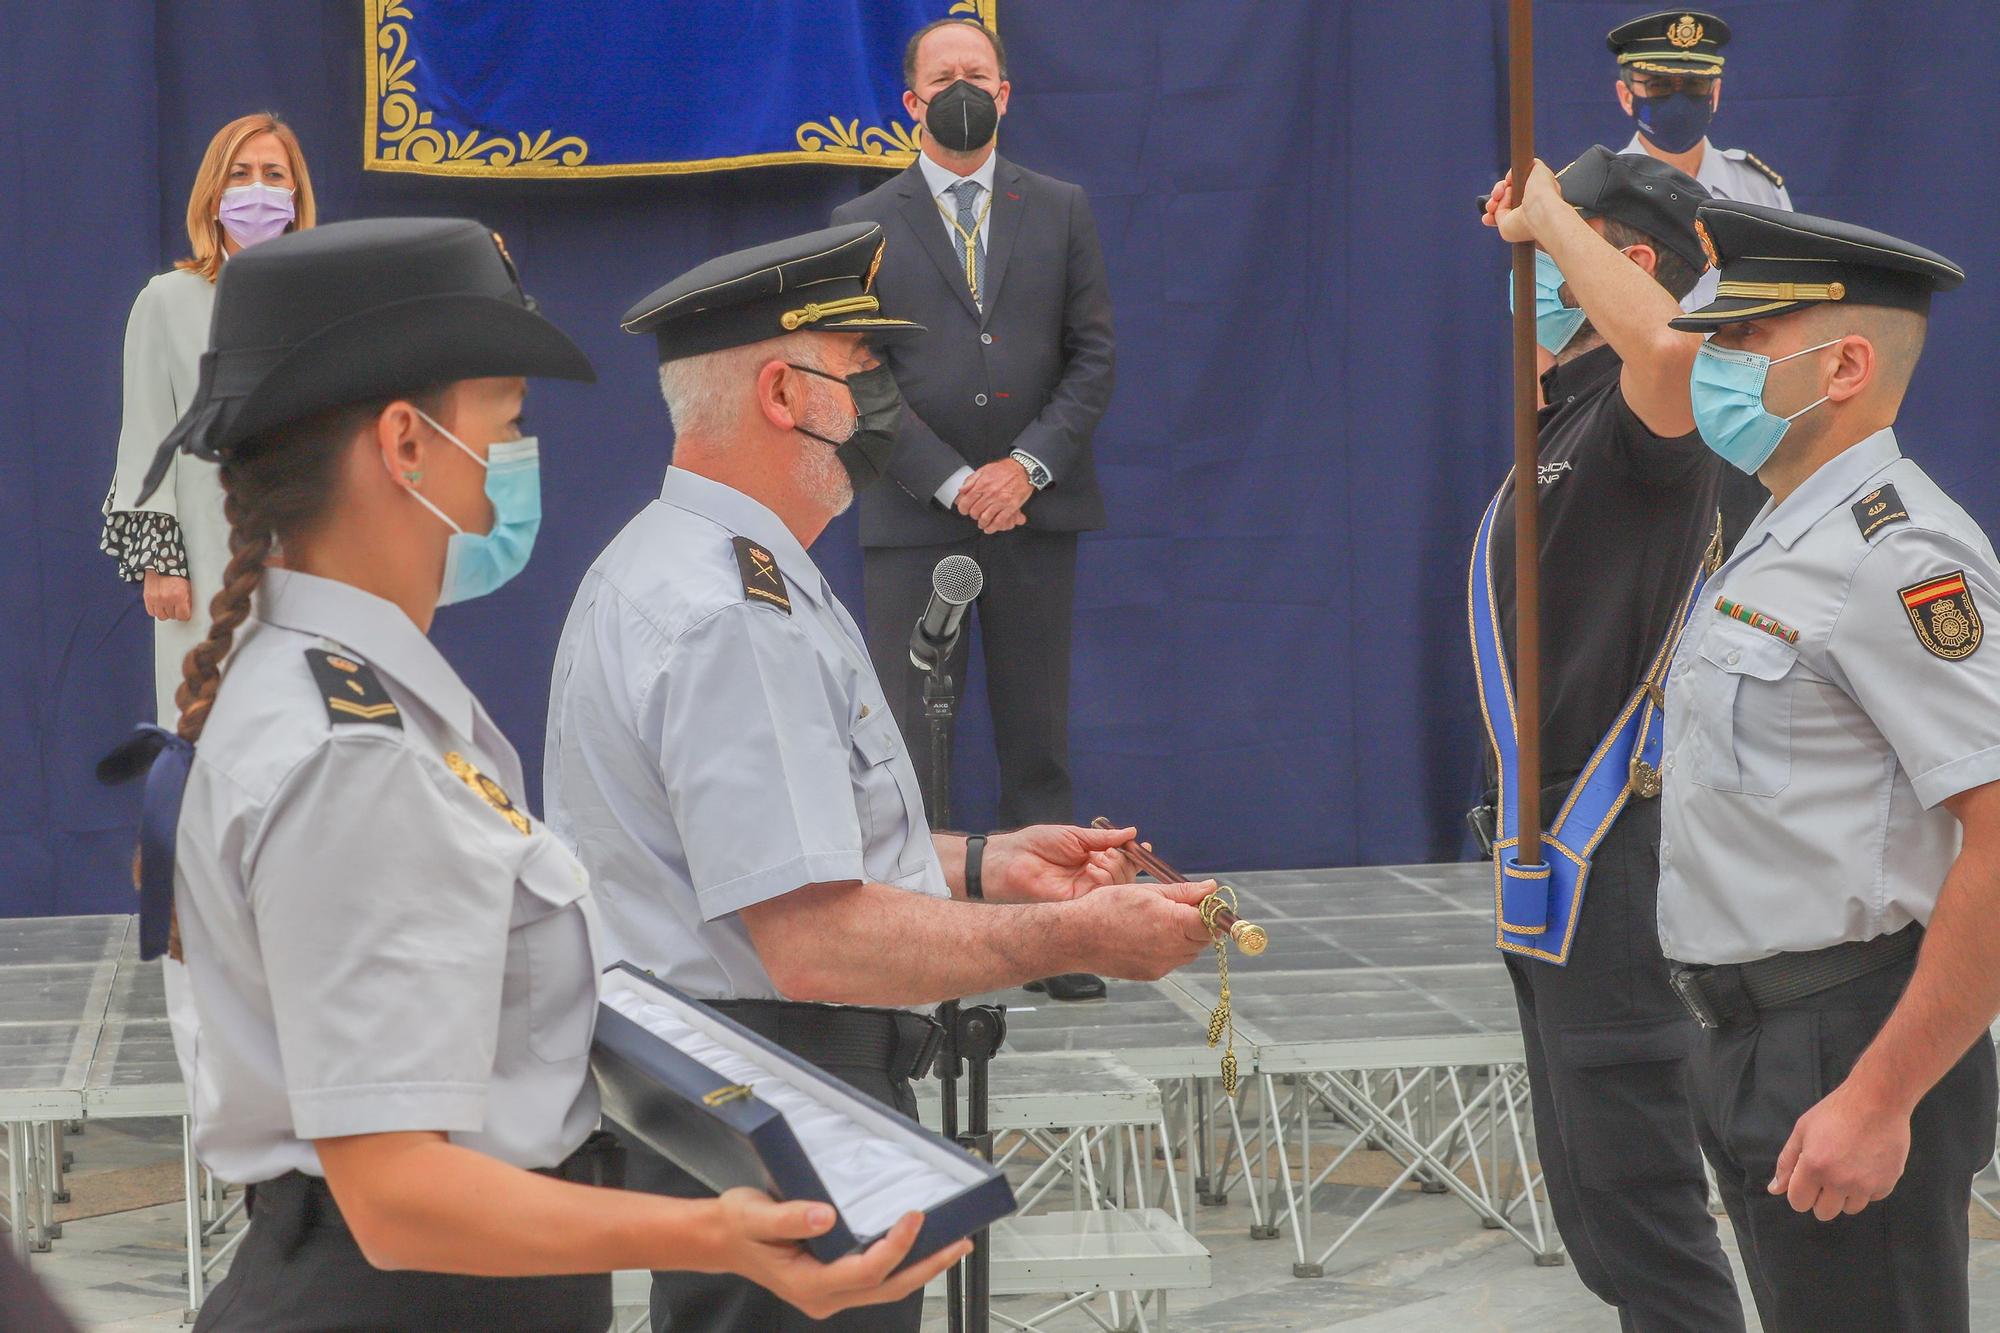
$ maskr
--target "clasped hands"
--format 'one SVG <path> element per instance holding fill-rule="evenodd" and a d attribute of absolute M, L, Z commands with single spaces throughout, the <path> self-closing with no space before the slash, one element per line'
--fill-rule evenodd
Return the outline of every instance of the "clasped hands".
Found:
<path fill-rule="evenodd" d="M 1024 505 L 1035 493 L 1026 468 L 1009 456 L 977 468 L 960 488 L 954 506 L 958 512 L 975 521 L 983 533 L 990 535 L 1011 530 L 1026 523 Z"/>

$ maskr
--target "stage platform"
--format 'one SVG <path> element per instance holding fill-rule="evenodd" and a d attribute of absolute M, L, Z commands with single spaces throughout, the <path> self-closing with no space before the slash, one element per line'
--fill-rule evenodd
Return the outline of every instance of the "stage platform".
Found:
<path fill-rule="evenodd" d="M 1169 1152 L 1184 1168 L 1158 1172 L 1149 1203 L 1174 1209 L 1248 1189 L 1255 1235 L 1269 1240 L 1289 1231 L 1297 1274 L 1312 1276 L 1345 1238 L 1314 1254 L 1307 1197 L 1346 1157 L 1321 1165 L 1311 1155 L 1315 1115 L 1323 1139 L 1331 1116 L 1352 1130 L 1346 1145 L 1383 1147 L 1408 1168 L 1381 1198 L 1410 1181 L 1456 1193 L 1490 1226 L 1503 1226 L 1542 1257 L 1557 1253 L 1534 1198 L 1525 1135 L 1525 1081 L 1505 970 L 1492 946 L 1490 871 L 1478 864 L 1245 873 L 1220 876 L 1238 892 L 1241 915 L 1265 926 L 1272 942 L 1264 956 L 1230 958 L 1242 1092 L 1232 1101 L 1219 1091 L 1218 1056 L 1203 1040 L 1217 984 L 1211 954 L 1160 983 L 1111 982 L 1106 1001 L 1062 1005 L 1021 989 L 988 997 L 1011 1011 L 995 1086 L 1032 1098 L 1039 1078 L 1060 1094 L 1064 1062 L 1036 1059 L 1056 1052 L 1104 1053 L 1160 1087 Z M 60 1192 L 61 1122 L 112 1116 L 187 1115 L 156 966 L 137 961 L 134 917 L 28 919 L 0 925 L 0 1098 L 10 1149 L 10 1203 L 21 1209 L 16 1243 L 46 1246 L 47 1200 Z M 197 1186 L 187 1215 L 191 1257 L 219 1219 Z M 189 1305 L 198 1306 L 212 1256 L 190 1263 Z"/>
<path fill-rule="evenodd" d="M 1536 1196 L 1523 1052 L 1508 974 L 1493 941 L 1492 869 L 1482 863 L 1227 873 L 1215 876 L 1237 890 L 1240 916 L 1266 927 L 1271 945 L 1261 957 L 1229 956 L 1243 1093 L 1233 1102 L 1221 1095 L 1217 1052 L 1203 1043 L 1219 980 L 1210 955 L 1157 983 L 1110 983 L 1105 1001 L 1062 1005 L 1021 989 L 982 998 L 1009 1006 L 1007 1056 L 1059 1051 L 1109 1053 L 1162 1084 L 1180 1144 L 1192 1154 L 1197 1197 L 1213 1203 L 1239 1182 L 1252 1191 L 1253 1233 L 1268 1240 L 1289 1231 L 1297 1275 L 1313 1277 L 1379 1206 L 1414 1179 L 1426 1191 L 1456 1193 L 1486 1226 L 1508 1230 L 1543 1264 L 1559 1262 L 1560 1246 Z M 1315 1250 L 1305 1197 L 1365 1145 L 1385 1149 L 1406 1168 L 1355 1223 L 1322 1250 Z M 1314 1113 L 1353 1130 L 1325 1165 L 1312 1165 Z"/>

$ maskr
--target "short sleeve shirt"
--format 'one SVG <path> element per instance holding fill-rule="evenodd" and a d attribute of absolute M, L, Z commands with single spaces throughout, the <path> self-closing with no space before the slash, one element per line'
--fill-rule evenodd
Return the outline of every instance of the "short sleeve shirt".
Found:
<path fill-rule="evenodd" d="M 256 1183 L 293 1170 L 321 1174 L 313 1139 L 373 1133 L 429 1130 L 522 1168 L 554 1167 L 582 1142 L 599 1118 L 588 1062 L 596 1011 L 595 921 L 585 871 L 555 836 L 521 808 L 522 776 L 515 752 L 435 648 L 397 606 L 347 585 L 294 572 L 269 570 L 196 750 L 177 829 L 176 906 L 198 1025 L 192 1110 L 196 1151 L 225 1180 Z"/>
<path fill-rule="evenodd" d="M 1566 783 L 1580 771 L 1652 666 L 1715 531 L 1719 460 L 1694 433 L 1671 440 L 1653 435 L 1622 398 L 1620 358 L 1606 345 L 1552 369 L 1542 380 L 1547 405 L 1540 417 L 1539 459 L 1543 673 L 1543 785 Z M 1514 661 L 1513 481 L 1502 490 L 1492 543 L 1494 583 L 1510 670 Z"/>
<path fill-rule="evenodd" d="M 1688 963 L 1728 963 L 1864 940 L 1927 920 L 1961 840 L 1957 823 L 1941 801 L 2000 777 L 2000 650 L 1984 645 L 1983 615 L 2000 603 L 2000 562 L 1979 527 L 1900 450 L 1887 429 L 1849 448 L 1760 518 L 1709 585 L 1678 651 L 1668 690 L 1659 920 L 1666 956 Z"/>
<path fill-rule="evenodd" d="M 572 605 L 558 649 L 547 730 L 545 780 L 550 821 L 588 865 L 601 903 L 611 959 L 631 962 L 701 998 L 778 998 L 739 912 L 813 883 L 870 881 L 940 897 L 950 893 L 927 829 L 915 773 L 857 628 L 800 543 L 770 509 L 731 487 L 677 468 L 668 472 L 660 498 L 639 513 L 591 566 Z"/>

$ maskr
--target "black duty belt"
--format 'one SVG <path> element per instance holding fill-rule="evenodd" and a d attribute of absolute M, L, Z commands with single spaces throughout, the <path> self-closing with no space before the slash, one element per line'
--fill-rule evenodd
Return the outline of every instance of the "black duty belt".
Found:
<path fill-rule="evenodd" d="M 847 1066 L 881 1070 L 896 1079 L 917 1079 L 929 1074 L 943 1035 L 937 1023 L 925 1015 L 895 1009 L 827 1005 L 769 1000 L 716 1000 L 705 1004 L 815 1066 Z"/>
<path fill-rule="evenodd" d="M 346 1230 L 346 1224 L 332 1191 L 323 1178 L 295 1171 L 246 1187 L 246 1211 L 265 1226 L 276 1229 L 276 1253 L 285 1257 L 297 1249 L 307 1231 L 322 1228 Z M 601 1129 L 592 1133 L 583 1144 L 556 1167 L 535 1169 L 534 1173 L 581 1184 L 623 1188 L 626 1151 L 615 1135 Z"/>
<path fill-rule="evenodd" d="M 1685 1006 L 1703 1028 L 1712 1029 L 1751 1020 L 1758 1011 L 1795 1002 L 1900 963 L 1917 954 L 1924 931 L 1913 924 L 1896 933 L 1861 942 L 1849 942 L 1810 952 L 1784 953 L 1745 964 L 1702 966 L 1673 964 L 1670 982 Z"/>

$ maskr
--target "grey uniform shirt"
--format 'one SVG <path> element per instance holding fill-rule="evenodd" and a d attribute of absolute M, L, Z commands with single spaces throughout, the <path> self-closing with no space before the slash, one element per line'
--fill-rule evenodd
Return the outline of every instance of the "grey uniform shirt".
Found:
<path fill-rule="evenodd" d="M 588 864 L 602 909 L 610 960 L 627 960 L 701 998 L 780 998 L 737 913 L 811 883 L 869 880 L 939 897 L 950 893 L 927 829 L 915 774 L 856 625 L 797 540 L 771 510 L 737 490 L 686 471 L 670 468 L 660 497 L 632 520 L 587 572 L 565 624 L 556 660 L 547 733 L 545 785 L 550 822 Z"/>
<path fill-rule="evenodd" d="M 440 654 L 398 607 L 343 583 L 272 569 L 198 744 L 178 825 L 176 906 L 199 1028 L 191 1093 L 195 1149 L 222 1179 L 256 1183 L 294 1169 L 323 1175 L 311 1139 L 393 1131 L 446 1131 L 455 1142 L 528 1169 L 556 1166 L 595 1128 L 599 1102 L 587 1067 L 596 1009 L 595 923 L 585 872 L 557 838 L 514 806 L 524 787 L 516 753 Z M 352 668 L 354 707 L 335 709 L 307 651 L 329 652 Z M 366 702 L 385 691 L 392 711 Z"/>
<path fill-rule="evenodd" d="M 1960 829 L 1941 801 L 2000 777 L 2000 647 L 1983 647 L 1979 617 L 2000 603 L 2000 563 L 1982 530 L 1913 463 L 1900 455 L 1893 431 L 1884 430 L 1853 446 L 1815 473 L 1780 505 L 1767 507 L 1707 587 L 1675 657 L 1667 692 L 1658 920 L 1665 956 L 1687 963 L 1722 964 L 1864 940 L 1927 921 L 1960 843 Z"/>

